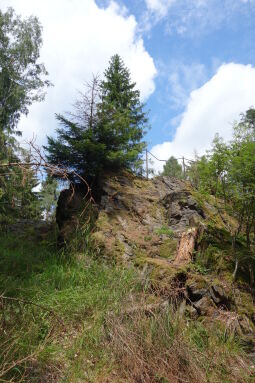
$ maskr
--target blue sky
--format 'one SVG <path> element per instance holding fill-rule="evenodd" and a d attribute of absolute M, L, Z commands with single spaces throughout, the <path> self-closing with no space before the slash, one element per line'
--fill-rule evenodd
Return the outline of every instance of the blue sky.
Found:
<path fill-rule="evenodd" d="M 177 126 L 180 121 L 179 116 L 185 109 L 190 92 L 201 86 L 209 80 L 223 63 L 255 64 L 255 1 L 244 2 L 240 1 L 202 1 L 200 8 L 197 1 L 185 1 L 169 2 L 169 8 L 162 16 L 154 9 L 144 11 L 144 1 L 135 1 L 131 0 L 125 3 L 128 10 L 135 15 L 142 25 L 147 12 L 149 27 L 143 35 L 146 48 L 155 61 L 158 72 L 155 82 L 156 86 L 155 92 L 148 100 L 147 105 L 151 111 L 150 116 L 152 123 L 152 128 L 148 135 L 148 140 L 151 147 L 160 141 L 165 141 L 173 139 Z M 255 88 L 254 90 L 254 106 L 255 104 Z M 158 3 L 168 3 L 166 0 Z"/>
<path fill-rule="evenodd" d="M 44 29 L 43 38 L 42 59 L 49 71 L 54 87 L 49 90 L 44 103 L 32 106 L 29 116 L 21 120 L 24 140 L 35 134 L 39 144 L 45 143 L 46 134 L 53 135 L 56 127 L 54 114 L 70 109 L 77 90 L 82 89 L 82 83 L 89 79 L 92 71 L 102 73 L 111 55 L 117 52 L 122 56 L 139 88 L 149 110 L 151 129 L 146 137 L 151 151 L 161 158 L 168 158 L 172 155 L 193 157 L 195 149 L 200 155 L 210 147 L 210 142 L 217 131 L 227 140 L 231 137 L 232 123 L 237 120 L 241 112 L 255 104 L 255 0 L 114 0 L 46 0 L 42 2 L 31 0 L 1 0 L 3 9 L 10 5 L 24 17 L 34 13 L 39 17 Z M 155 164 L 156 170 L 160 170 L 160 164 Z"/>

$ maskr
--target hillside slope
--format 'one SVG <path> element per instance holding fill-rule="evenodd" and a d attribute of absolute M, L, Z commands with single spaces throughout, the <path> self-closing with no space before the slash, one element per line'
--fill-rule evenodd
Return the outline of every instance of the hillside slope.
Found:
<path fill-rule="evenodd" d="M 152 292 L 169 302 L 175 302 L 186 316 L 209 323 L 217 321 L 228 331 L 241 337 L 251 356 L 255 350 L 255 310 L 252 291 L 249 285 L 249 278 L 245 268 L 240 268 L 237 281 L 233 283 L 234 256 L 231 244 L 231 233 L 237 225 L 235 219 L 228 214 L 223 203 L 210 196 L 204 196 L 193 190 L 187 182 L 167 177 L 159 177 L 149 180 L 139 178 L 125 172 L 118 175 L 108 174 L 101 180 L 100 195 L 96 209 L 96 217 L 92 236 L 94 245 L 101 256 L 123 263 L 136 265 Z M 71 215 L 76 216 L 77 206 L 72 200 L 66 207 L 66 219 L 60 220 L 60 225 L 63 236 L 70 231 Z M 236 249 L 242 256 L 247 250 L 240 240 Z"/>
<path fill-rule="evenodd" d="M 60 244 L 66 243 L 66 248 L 57 250 L 52 227 L 42 233 L 39 225 L 31 225 L 20 232 L 1 235 L 0 264 L 0 380 L 9 382 L 92 383 L 181 383 L 255 383 L 254 365 L 255 343 L 254 335 L 255 311 L 252 290 L 245 264 L 241 264 L 236 281 L 233 281 L 234 259 L 231 244 L 231 233 L 236 224 L 234 218 L 228 215 L 223 204 L 211 196 L 203 196 L 193 190 L 188 183 L 174 179 L 160 177 L 150 180 L 138 178 L 129 173 L 105 175 L 95 196 L 96 204 L 87 203 L 83 188 L 75 186 L 62 192 L 59 199 L 57 214 Z M 237 242 L 237 251 L 243 256 L 247 252 L 241 238 Z"/>

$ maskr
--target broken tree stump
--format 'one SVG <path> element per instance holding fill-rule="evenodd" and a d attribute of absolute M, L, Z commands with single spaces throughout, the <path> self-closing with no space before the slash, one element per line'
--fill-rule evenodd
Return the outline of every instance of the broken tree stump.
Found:
<path fill-rule="evenodd" d="M 194 228 L 190 228 L 187 232 L 182 233 L 176 257 L 173 263 L 175 265 L 183 265 L 187 264 L 191 261 L 194 248 L 195 248 L 196 241 L 198 236 L 198 228 L 192 227 Z"/>

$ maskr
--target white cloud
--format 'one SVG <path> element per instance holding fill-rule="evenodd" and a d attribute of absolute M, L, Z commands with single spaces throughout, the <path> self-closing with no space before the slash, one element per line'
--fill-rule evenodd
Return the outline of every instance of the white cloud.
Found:
<path fill-rule="evenodd" d="M 206 69 L 204 65 L 200 63 L 191 63 L 190 65 L 174 62 L 168 68 L 168 74 L 164 73 L 164 77 L 168 77 L 168 92 L 170 96 L 171 106 L 173 108 L 178 108 L 183 107 L 187 104 L 187 100 L 189 96 L 190 92 L 199 87 L 206 79 Z"/>
<path fill-rule="evenodd" d="M 60 113 L 69 109 L 76 96 L 76 91 L 82 89 L 82 84 L 91 78 L 92 73 L 102 73 L 107 66 L 110 58 L 113 54 L 118 53 L 122 56 L 126 65 L 130 68 L 132 78 L 136 83 L 143 99 L 147 99 L 154 90 L 154 78 L 156 74 L 156 69 L 152 58 L 146 50 L 142 38 L 137 35 L 137 23 L 135 17 L 127 14 L 126 8 L 118 6 L 115 2 L 111 2 L 107 8 L 100 8 L 94 0 L 45 0 L 41 1 L 27 0 L 1 0 L 1 9 L 12 6 L 16 12 L 24 17 L 32 14 L 38 16 L 43 26 L 43 39 L 44 43 L 41 52 L 41 58 L 50 74 L 50 80 L 54 83 L 54 87 L 48 90 L 48 94 L 44 103 L 34 104 L 30 109 L 29 117 L 22 118 L 20 125 L 24 139 L 30 138 L 34 132 L 39 143 L 45 143 L 45 134 L 52 134 L 57 124 L 54 117 L 54 113 Z"/>
<path fill-rule="evenodd" d="M 232 135 L 232 125 L 234 121 L 239 119 L 240 113 L 244 112 L 250 107 L 255 105 L 255 66 L 231 63 L 221 65 L 216 74 L 207 82 L 201 87 L 191 92 L 188 102 L 180 123 L 176 131 L 173 141 L 160 144 L 153 147 L 151 151 L 156 156 L 161 159 L 167 159 L 172 155 L 178 158 L 184 156 L 188 158 L 193 158 L 195 149 L 199 154 L 203 154 L 208 149 L 216 133 L 219 133 L 225 140 L 229 140 Z M 163 165 L 155 160 L 154 165 L 156 170 L 161 170 Z"/>
<path fill-rule="evenodd" d="M 147 8 L 143 21 L 145 30 L 149 30 L 159 21 L 164 19 L 166 27 L 166 32 L 170 34 L 174 32 L 180 35 L 187 35 L 192 36 L 203 33 L 207 33 L 212 30 L 231 21 L 234 16 L 243 14 L 252 17 L 254 10 L 253 5 L 255 4 L 255 0 L 180 0 L 144 0 Z"/>
<path fill-rule="evenodd" d="M 166 15 L 168 11 L 171 6 L 176 0 L 145 0 L 147 7 L 149 10 L 155 13 L 159 16 L 162 17 Z"/>

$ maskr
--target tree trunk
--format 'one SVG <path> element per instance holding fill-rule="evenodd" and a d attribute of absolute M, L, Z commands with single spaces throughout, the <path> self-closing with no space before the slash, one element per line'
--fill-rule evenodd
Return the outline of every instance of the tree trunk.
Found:
<path fill-rule="evenodd" d="M 253 288 L 254 284 L 254 271 L 251 263 L 249 266 L 250 280 L 250 284 Z"/>
<path fill-rule="evenodd" d="M 237 256 L 235 256 L 235 268 L 233 274 L 233 280 L 236 281 L 238 269 L 239 267 L 239 261 Z"/>
<path fill-rule="evenodd" d="M 176 265 L 184 265 L 190 262 L 191 261 L 193 252 L 195 247 L 196 241 L 198 234 L 198 228 L 193 227 L 186 232 L 182 233 L 182 234 L 179 246 L 176 257 L 174 261 L 175 266 Z"/>

